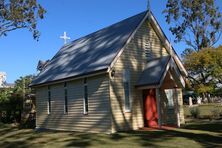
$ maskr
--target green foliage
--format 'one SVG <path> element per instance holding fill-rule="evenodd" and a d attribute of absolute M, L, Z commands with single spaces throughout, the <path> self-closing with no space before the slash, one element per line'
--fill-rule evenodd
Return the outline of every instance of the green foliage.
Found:
<path fill-rule="evenodd" d="M 17 80 L 15 82 L 14 93 L 20 96 L 26 95 L 31 93 L 32 91 L 32 90 L 29 86 L 29 85 L 32 81 L 34 77 L 33 75 L 27 75 L 29 76 L 21 77 Z"/>
<path fill-rule="evenodd" d="M 200 111 L 198 107 L 194 107 L 190 108 L 190 113 L 193 118 L 198 118 L 200 114 Z"/>
<path fill-rule="evenodd" d="M 217 108 L 211 110 L 211 115 L 212 119 L 216 119 L 220 118 L 221 111 Z"/>
<path fill-rule="evenodd" d="M 215 116 L 213 115 L 217 114 L 216 115 L 218 118 L 218 114 L 219 112 L 221 117 L 220 118 L 222 117 L 222 106 L 221 104 L 210 103 L 206 104 L 202 104 L 194 107 L 199 109 L 199 114 L 198 118 L 201 119 L 216 119 L 214 118 Z M 184 108 L 184 112 L 185 118 L 189 118 L 191 115 L 191 107 L 185 105 Z M 217 110 L 215 111 L 216 113 L 215 112 L 214 114 L 214 110 Z"/>
<path fill-rule="evenodd" d="M 0 121 L 5 122 L 3 123 L 8 123 L 17 121 L 18 123 L 20 120 L 20 115 L 22 108 L 22 98 L 13 94 L 13 89 L 9 88 L 4 89 L 0 90 Z"/>
<path fill-rule="evenodd" d="M 204 49 L 198 52 L 194 52 L 184 57 L 184 64 L 186 69 L 187 69 L 189 76 L 190 84 L 196 91 L 196 92 L 200 94 L 205 93 L 211 93 L 215 92 L 218 88 L 218 84 L 222 84 L 222 46 L 217 47 L 219 48 L 210 48 Z"/>
<path fill-rule="evenodd" d="M 38 4 L 37 0 L 0 0 L 0 37 L 2 36 L 6 36 L 8 33 L 9 32 L 17 29 L 26 28 L 33 34 L 33 38 L 38 40 L 38 39 L 40 35 L 39 31 L 37 29 L 37 23 L 38 19 L 43 19 L 46 12 L 44 8 L 39 4 Z"/>
<path fill-rule="evenodd" d="M 188 88 L 192 88 L 198 93 L 204 96 L 208 93 L 213 93 L 217 88 L 218 84 L 222 84 L 222 47 L 212 48 L 221 36 L 222 30 L 222 15 L 218 7 L 215 6 L 214 0 L 168 0 L 167 3 L 166 8 L 163 12 L 166 18 L 166 22 L 171 25 L 170 30 L 175 36 L 175 42 L 184 42 L 190 47 L 183 52 L 182 57 L 184 59 L 184 63 L 189 75 L 189 82 L 192 83 L 187 85 Z"/>
<path fill-rule="evenodd" d="M 184 52 L 197 51 L 198 51 L 204 48 L 213 46 L 218 40 L 221 34 L 222 30 L 222 15 L 218 7 L 215 6 L 214 0 L 168 0 L 167 2 L 166 9 L 162 12 L 164 13 L 166 18 L 166 22 L 171 25 L 170 30 L 175 36 L 175 42 L 185 41 L 184 42 L 191 48 Z"/>
<path fill-rule="evenodd" d="M 0 103 L 5 102 L 7 102 L 9 99 L 11 95 L 12 90 L 10 89 L 1 89 L 0 92 Z"/>
<path fill-rule="evenodd" d="M 4 122 L 7 123 L 14 122 L 16 119 L 16 122 L 20 122 L 21 120 L 21 113 L 23 109 L 23 102 L 26 97 L 32 92 L 31 88 L 29 88 L 29 85 L 34 77 L 35 76 L 29 75 L 29 76 L 22 77 L 21 78 L 15 81 L 15 87 L 13 88 L 9 88 L 1 89 L 0 92 L 0 121 L 2 117 L 2 121 Z M 4 111 L 5 115 L 3 118 L 1 115 Z"/>

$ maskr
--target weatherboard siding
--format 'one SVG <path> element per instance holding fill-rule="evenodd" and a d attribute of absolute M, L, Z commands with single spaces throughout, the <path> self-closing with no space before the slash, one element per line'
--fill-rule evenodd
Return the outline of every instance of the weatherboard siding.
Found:
<path fill-rule="evenodd" d="M 46 87 L 39 87 L 41 88 L 36 88 L 36 126 L 38 127 L 42 121 L 39 121 L 40 117 L 43 116 L 47 115 L 48 111 L 48 91 L 47 93 L 48 88 Z"/>
<path fill-rule="evenodd" d="M 84 87 L 83 83 L 83 79 L 75 80 L 76 81 L 67 82 L 68 109 L 68 113 L 64 114 L 64 83 L 62 83 L 50 86 L 51 90 L 51 107 L 52 109 L 50 114 L 48 114 L 47 107 L 47 99 L 48 101 L 47 92 L 47 87 L 37 88 L 37 127 L 40 128 L 52 129 L 61 130 L 78 131 L 85 132 L 98 132 L 111 133 L 111 118 L 110 113 L 109 90 L 109 77 L 106 75 L 100 75 L 98 76 L 90 77 L 87 79 L 88 91 L 88 102 L 89 108 L 88 115 L 84 115 L 83 108 Z"/>
<path fill-rule="evenodd" d="M 143 115 L 143 105 L 142 90 L 135 89 L 135 86 L 142 72 L 145 67 L 147 60 L 168 55 L 167 51 L 162 45 L 160 40 L 152 28 L 146 20 L 142 25 L 137 31 L 137 32 L 133 38 L 130 42 L 126 47 L 121 55 L 114 65 L 112 70 L 115 70 L 115 76 L 110 78 L 110 96 L 112 112 L 112 132 L 120 131 L 125 130 L 142 128 L 144 126 Z M 130 69 L 130 88 L 132 99 L 132 103 L 131 101 L 132 107 L 131 112 L 125 112 L 124 99 L 123 77 L 123 73 L 124 69 Z M 148 56 L 144 53 L 148 51 Z M 148 45 L 150 41 L 151 45 Z"/>
<path fill-rule="evenodd" d="M 180 120 L 180 124 L 185 124 L 184 110 L 183 105 L 183 94 L 182 89 L 177 89 L 178 101 L 179 116 Z"/>
<path fill-rule="evenodd" d="M 143 44 L 142 45 L 144 50 L 147 50 L 149 53 L 149 59 L 158 58 L 160 57 L 169 55 L 166 49 L 161 42 L 161 41 L 152 27 L 148 22 L 145 22 L 142 26 L 142 28 L 144 32 L 141 31 L 142 34 L 141 34 L 143 37 L 144 33 L 148 35 L 144 36 L 143 40 Z"/>

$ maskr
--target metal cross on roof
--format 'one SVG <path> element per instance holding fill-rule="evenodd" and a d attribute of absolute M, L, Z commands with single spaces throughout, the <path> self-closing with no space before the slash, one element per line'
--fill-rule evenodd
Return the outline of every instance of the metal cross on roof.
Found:
<path fill-rule="evenodd" d="M 67 36 L 67 33 L 65 31 L 62 37 L 61 35 L 60 38 L 64 40 L 64 44 L 67 44 L 67 40 L 70 40 L 71 38 Z"/>

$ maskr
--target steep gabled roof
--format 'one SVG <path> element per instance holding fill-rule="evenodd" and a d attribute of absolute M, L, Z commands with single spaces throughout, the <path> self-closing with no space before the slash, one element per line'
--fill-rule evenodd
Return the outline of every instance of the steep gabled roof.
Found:
<path fill-rule="evenodd" d="M 74 41 L 67 45 L 62 48 L 51 60 L 44 71 L 42 71 L 32 83 L 31 85 L 36 85 L 64 79 L 86 74 L 92 73 L 97 71 L 108 70 L 108 69 L 112 62 L 119 52 L 124 46 L 131 35 L 137 28 L 144 18 L 148 12 L 143 12 L 139 14 L 124 20 L 120 22 L 103 29 L 91 34 Z"/>
<path fill-rule="evenodd" d="M 76 40 L 65 46 L 61 48 L 57 54 L 51 59 L 44 71 L 42 71 L 32 83 L 31 86 L 46 84 L 57 81 L 88 75 L 96 72 L 106 72 L 110 70 L 117 60 L 123 51 L 125 46 L 132 38 L 140 26 L 148 16 L 150 17 L 149 21 L 169 53 L 175 61 L 183 76 L 186 76 L 187 73 L 175 51 L 170 44 L 168 40 L 154 16 L 146 11 L 141 13 L 110 26 L 98 31 Z"/>

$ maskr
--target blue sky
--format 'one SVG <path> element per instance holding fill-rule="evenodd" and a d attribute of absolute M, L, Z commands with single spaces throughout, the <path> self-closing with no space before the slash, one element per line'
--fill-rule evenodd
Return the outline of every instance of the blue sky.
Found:
<path fill-rule="evenodd" d="M 7 82 L 13 82 L 21 76 L 23 76 L 36 73 L 36 67 L 39 60 L 44 60 L 51 59 L 61 47 L 64 41 L 59 38 L 65 30 L 73 40 L 105 27 L 141 12 L 147 9 L 147 0 L 46 0 L 38 0 L 47 11 L 47 13 L 44 20 L 38 22 L 38 28 L 41 33 L 40 39 L 38 42 L 32 39 L 32 34 L 27 30 L 17 30 L 8 34 L 8 36 L 0 38 L 0 71 L 3 71 L 7 73 Z M 185 45 L 182 43 L 176 44 L 172 42 L 174 38 L 169 31 L 169 25 L 166 24 L 164 16 L 161 12 L 165 9 L 166 0 L 151 0 L 151 8 L 154 14 L 165 33 L 173 45 L 179 55 L 185 49 Z M 222 45 L 222 39 L 217 43 Z M 217 5 L 219 5 L 220 0 L 217 0 Z"/>

